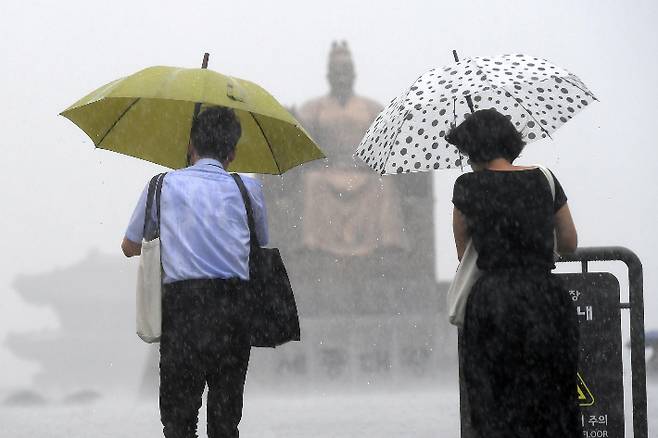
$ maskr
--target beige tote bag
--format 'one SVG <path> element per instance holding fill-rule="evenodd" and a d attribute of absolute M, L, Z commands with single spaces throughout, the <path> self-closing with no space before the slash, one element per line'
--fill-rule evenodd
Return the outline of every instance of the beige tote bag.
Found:
<path fill-rule="evenodd" d="M 159 232 L 160 228 L 160 194 L 165 173 L 154 176 L 150 183 L 146 201 L 144 234 L 138 270 L 136 294 L 136 322 L 137 334 L 144 342 L 151 343 L 159 342 L 161 334 L 162 310 L 162 270 Z M 151 220 L 151 211 L 155 193 L 157 219 L 154 225 Z"/>
<path fill-rule="evenodd" d="M 450 323 L 457 326 L 462 326 L 464 321 L 466 304 L 472 287 L 482 273 L 477 266 L 477 262 L 478 254 L 472 243 L 470 238 L 454 278 L 447 293 L 447 300 Z"/>

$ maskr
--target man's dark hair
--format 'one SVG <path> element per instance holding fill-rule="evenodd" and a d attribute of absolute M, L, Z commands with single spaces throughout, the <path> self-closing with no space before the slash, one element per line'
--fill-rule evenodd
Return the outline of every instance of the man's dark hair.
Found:
<path fill-rule="evenodd" d="M 446 140 L 457 147 L 460 152 L 468 157 L 472 163 L 484 163 L 497 158 L 503 158 L 512 162 L 519 156 L 525 144 L 521 134 L 514 126 L 508 117 L 491 108 L 477 111 L 471 114 L 459 125 L 451 129 L 446 136 Z"/>
<path fill-rule="evenodd" d="M 223 161 L 234 151 L 239 139 L 241 135 L 241 125 L 233 109 L 217 106 L 208 108 L 201 112 L 193 121 L 190 138 L 193 146 L 199 156 L 213 158 Z"/>

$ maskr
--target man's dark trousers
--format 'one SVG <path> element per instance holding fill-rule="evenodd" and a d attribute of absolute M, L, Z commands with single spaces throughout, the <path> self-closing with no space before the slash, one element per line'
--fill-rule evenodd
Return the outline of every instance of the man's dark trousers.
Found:
<path fill-rule="evenodd" d="M 235 279 L 218 280 L 186 280 L 165 285 L 163 293 L 162 330 L 160 349 L 160 410 L 165 438 L 183 438 L 196 437 L 198 413 L 202 403 L 202 396 L 206 383 L 208 386 L 207 413 L 207 430 L 209 438 L 231 438 L 239 436 L 238 427 L 242 413 L 244 384 L 250 353 L 250 344 L 241 307 L 241 298 L 246 282 Z"/>

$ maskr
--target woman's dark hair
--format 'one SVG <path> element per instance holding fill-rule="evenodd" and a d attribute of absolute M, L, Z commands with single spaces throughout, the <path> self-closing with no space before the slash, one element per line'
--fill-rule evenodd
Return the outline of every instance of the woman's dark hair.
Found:
<path fill-rule="evenodd" d="M 456 146 L 461 153 L 467 156 L 472 163 L 483 163 L 498 158 L 503 158 L 512 161 L 519 156 L 525 144 L 520 133 L 506 116 L 492 108 L 477 111 L 471 114 L 459 125 L 451 129 L 446 136 L 446 141 Z"/>
<path fill-rule="evenodd" d="M 234 151 L 241 134 L 241 125 L 235 113 L 232 109 L 225 107 L 210 107 L 201 112 L 193 121 L 190 138 L 193 146 L 197 153 L 201 157 L 211 157 L 223 162 Z"/>

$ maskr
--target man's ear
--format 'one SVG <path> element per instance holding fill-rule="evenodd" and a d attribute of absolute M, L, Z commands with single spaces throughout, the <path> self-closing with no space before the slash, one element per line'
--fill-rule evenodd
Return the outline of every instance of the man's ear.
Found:
<path fill-rule="evenodd" d="M 200 158 L 196 149 L 191 141 L 188 144 L 188 150 L 189 164 L 194 165 Z"/>
<path fill-rule="evenodd" d="M 227 159 L 227 163 L 231 163 L 235 159 L 236 155 L 236 149 L 234 149 L 228 154 Z"/>

